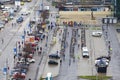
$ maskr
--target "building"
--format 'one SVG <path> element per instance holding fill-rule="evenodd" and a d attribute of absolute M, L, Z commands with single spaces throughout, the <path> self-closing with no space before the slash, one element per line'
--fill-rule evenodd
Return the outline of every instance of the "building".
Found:
<path fill-rule="evenodd" d="M 63 5 L 62 4 L 62 9 L 65 11 L 106 11 L 111 10 L 112 0 L 54 0 L 60 3 L 60 1 Z M 61 6 L 60 9 L 61 11 Z"/>

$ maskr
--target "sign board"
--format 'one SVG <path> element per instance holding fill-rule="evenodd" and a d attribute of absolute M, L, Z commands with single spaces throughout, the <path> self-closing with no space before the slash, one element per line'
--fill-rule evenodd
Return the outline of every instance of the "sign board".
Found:
<path fill-rule="evenodd" d="M 50 9 L 49 6 L 44 6 L 44 10 L 49 10 Z"/>
<path fill-rule="evenodd" d="M 109 21 L 109 23 L 113 23 L 113 19 L 110 18 Z"/>
<path fill-rule="evenodd" d="M 117 23 L 117 18 L 113 17 L 105 17 L 107 18 L 103 18 L 102 21 L 103 24 L 113 24 Z"/>
<path fill-rule="evenodd" d="M 20 0 L 15 0 L 15 6 L 20 6 L 21 4 L 20 5 Z"/>
<path fill-rule="evenodd" d="M 6 75 L 7 73 L 7 68 L 5 66 L 3 69 L 3 74 Z"/>
<path fill-rule="evenodd" d="M 17 51 L 17 49 L 15 48 L 13 50 L 15 54 Z"/>
<path fill-rule="evenodd" d="M 26 36 L 25 41 L 26 42 L 34 42 L 35 41 L 35 37 L 33 36 Z"/>
<path fill-rule="evenodd" d="M 117 19 L 113 19 L 113 23 L 117 23 Z"/>

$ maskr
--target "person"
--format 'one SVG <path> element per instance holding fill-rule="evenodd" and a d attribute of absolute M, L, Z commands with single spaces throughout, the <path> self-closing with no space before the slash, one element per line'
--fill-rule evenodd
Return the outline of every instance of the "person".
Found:
<path fill-rule="evenodd" d="M 41 51 L 38 51 L 38 55 L 41 55 Z"/>
<path fill-rule="evenodd" d="M 69 33 L 68 31 L 68 35 L 69 37 Z"/>
<path fill-rule="evenodd" d="M 24 44 L 24 41 L 21 42 L 23 47 Z"/>
<path fill-rule="evenodd" d="M 59 51 L 57 49 L 56 54 L 59 55 Z"/>
<path fill-rule="evenodd" d="M 19 46 L 19 52 L 21 48 L 21 47 L 20 43 Z"/>
<path fill-rule="evenodd" d="M 12 26 L 13 28 L 13 24 L 12 22 Z"/>
<path fill-rule="evenodd" d="M 40 50 L 42 50 L 42 47 L 40 47 Z"/>
<path fill-rule="evenodd" d="M 70 58 L 69 61 L 69 67 L 71 63 L 71 62 Z"/>
<path fill-rule="evenodd" d="M 112 51 L 112 48 L 110 46 L 110 51 Z"/>
<path fill-rule="evenodd" d="M 48 27 L 48 30 L 50 30 L 50 24 Z"/>
<path fill-rule="evenodd" d="M 81 44 L 78 44 L 78 49 L 80 45 Z"/>
<path fill-rule="evenodd" d="M 61 59 L 60 62 L 60 66 L 62 62 L 62 61 Z"/>
<path fill-rule="evenodd" d="M 2 37 L 2 45 L 4 43 L 4 39 Z"/>
<path fill-rule="evenodd" d="M 37 47 L 37 52 L 39 49 L 39 47 Z"/>

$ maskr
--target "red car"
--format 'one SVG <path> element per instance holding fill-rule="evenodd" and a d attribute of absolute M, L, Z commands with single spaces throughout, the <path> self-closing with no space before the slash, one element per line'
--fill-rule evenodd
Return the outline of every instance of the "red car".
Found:
<path fill-rule="evenodd" d="M 13 75 L 13 79 L 20 79 L 24 80 L 25 78 L 25 73 L 23 73 L 15 72 Z"/>
<path fill-rule="evenodd" d="M 40 41 L 40 38 L 39 37 L 35 37 L 35 40 Z"/>

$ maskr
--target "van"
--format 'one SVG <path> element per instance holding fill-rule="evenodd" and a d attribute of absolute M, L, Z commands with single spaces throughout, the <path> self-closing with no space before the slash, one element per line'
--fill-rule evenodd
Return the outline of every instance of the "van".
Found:
<path fill-rule="evenodd" d="M 46 80 L 53 80 L 52 75 L 52 73 L 47 73 L 47 75 Z"/>
<path fill-rule="evenodd" d="M 82 56 L 85 57 L 89 58 L 89 52 L 87 48 L 88 47 L 83 47 L 82 50 Z"/>

